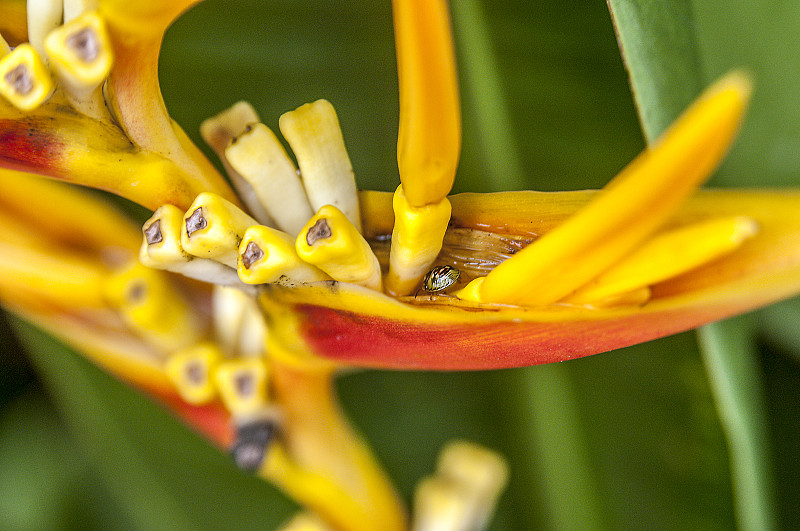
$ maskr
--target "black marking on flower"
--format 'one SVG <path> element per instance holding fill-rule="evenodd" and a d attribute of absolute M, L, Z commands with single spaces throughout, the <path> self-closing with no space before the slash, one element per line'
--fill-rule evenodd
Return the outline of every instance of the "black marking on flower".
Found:
<path fill-rule="evenodd" d="M 159 243 L 163 241 L 163 236 L 160 227 L 160 219 L 156 219 L 153 223 L 145 227 L 143 231 L 148 245 L 151 245 Z"/>
<path fill-rule="evenodd" d="M 277 432 L 277 427 L 273 421 L 269 420 L 260 420 L 237 427 L 236 441 L 231 451 L 231 453 L 238 467 L 249 472 L 254 472 L 258 470 L 264 459 L 268 447 Z"/>
<path fill-rule="evenodd" d="M 244 252 L 241 256 L 242 264 L 245 268 L 249 270 L 252 265 L 260 260 L 264 258 L 265 254 L 263 250 L 254 242 L 252 241 L 248 243 Z"/>
<path fill-rule="evenodd" d="M 316 222 L 308 231 L 306 235 L 306 240 L 308 245 L 311 246 L 321 239 L 326 239 L 332 237 L 332 232 L 330 226 L 325 218 L 319 218 Z"/>
<path fill-rule="evenodd" d="M 86 63 L 90 63 L 97 59 L 101 50 L 101 44 L 95 31 L 91 28 L 87 27 L 69 35 L 65 40 L 65 44 L 74 52 L 76 56 Z"/>
<path fill-rule="evenodd" d="M 195 232 L 204 229 L 208 226 L 208 222 L 203 216 L 203 207 L 198 207 L 186 220 L 186 225 L 187 235 L 190 236 Z"/>
<path fill-rule="evenodd" d="M 19 64 L 14 68 L 7 72 L 4 77 L 5 82 L 12 86 L 19 95 L 24 96 L 30 93 L 34 87 L 34 81 L 28 66 L 24 64 Z"/>

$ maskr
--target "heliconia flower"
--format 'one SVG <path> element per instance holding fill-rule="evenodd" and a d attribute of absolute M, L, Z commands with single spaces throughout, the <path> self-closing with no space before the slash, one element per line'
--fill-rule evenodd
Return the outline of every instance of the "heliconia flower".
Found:
<path fill-rule="evenodd" d="M 204 122 L 201 135 L 223 161 L 231 186 L 168 116 L 157 81 L 157 59 L 164 31 L 181 12 L 196 3 L 108 0 L 67 3 L 51 0 L 28 15 L 26 31 L 17 15 L 0 27 L 11 36 L 0 42 L 0 153 L 1 178 L 0 293 L 4 306 L 61 338 L 110 371 L 153 394 L 233 454 L 239 466 L 270 479 L 336 529 L 404 529 L 406 516 L 382 471 L 344 421 L 333 396 L 331 381 L 340 369 L 352 367 L 453 370 L 503 368 L 561 361 L 640 343 L 754 309 L 800 292 L 800 191 L 697 191 L 726 154 L 740 125 L 751 92 L 749 77 L 735 71 L 714 84 L 653 144 L 600 191 L 450 194 L 462 141 L 456 70 L 446 2 L 442 0 L 394 0 L 394 14 L 400 86 L 400 122 L 397 152 L 401 183 L 394 194 L 358 190 L 334 107 L 322 99 L 282 115 L 279 129 L 297 158 L 297 169 L 276 136 L 244 101 Z M 472 447 L 457 446 L 443 454 L 442 470 L 419 486 L 416 522 L 456 517 L 458 522 L 485 522 L 507 478 L 503 462 Z M 99 188 L 137 202 L 154 212 L 140 230 L 98 197 L 39 176 Z M 451 477 L 476 462 L 487 471 L 481 479 L 458 478 L 470 496 L 453 495 Z M 31 196 L 54 208 L 43 209 L 30 203 Z"/>

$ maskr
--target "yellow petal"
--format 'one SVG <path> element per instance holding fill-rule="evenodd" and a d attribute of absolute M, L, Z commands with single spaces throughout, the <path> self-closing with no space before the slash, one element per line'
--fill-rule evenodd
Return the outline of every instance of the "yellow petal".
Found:
<path fill-rule="evenodd" d="M 181 245 L 181 233 L 184 228 L 184 211 L 170 204 L 159 207 L 151 218 L 146 221 L 142 228 L 142 240 L 139 255 L 140 262 L 149 267 L 171 271 L 192 278 L 214 284 L 229 285 L 238 285 L 238 277 L 233 269 L 212 259 L 195 257 L 186 252 Z"/>
<path fill-rule="evenodd" d="M 80 112 L 101 121 L 111 122 L 112 119 L 99 86 L 108 78 L 113 62 L 113 55 L 111 51 L 111 43 L 102 18 L 95 12 L 88 12 L 70 21 L 50 32 L 45 40 L 44 46 L 51 66 L 56 73 L 61 87 L 73 107 Z"/>
<path fill-rule="evenodd" d="M 133 261 L 129 266 L 116 272 L 108 278 L 104 286 L 104 292 L 111 307 L 116 309 L 134 332 L 140 335 L 143 339 L 168 352 L 183 348 L 196 342 L 202 337 L 204 323 L 199 313 L 169 281 L 163 272 L 146 267 Z"/>
<path fill-rule="evenodd" d="M 31 45 L 40 53 L 44 54 L 44 42 L 47 34 L 59 25 L 62 19 L 63 9 L 63 0 L 27 0 L 28 39 Z"/>
<path fill-rule="evenodd" d="M 216 194 L 202 193 L 196 199 L 184 216 L 184 222 L 181 232 L 181 245 L 184 251 L 197 257 L 213 259 L 233 269 L 237 268 L 238 246 L 247 228 L 259 223 L 234 205 Z"/>
<path fill-rule="evenodd" d="M 266 226 L 274 226 L 274 222 L 255 193 L 252 186 L 231 165 L 225 153 L 228 144 L 236 137 L 242 134 L 249 125 L 260 121 L 258 115 L 252 106 L 246 101 L 240 101 L 222 112 L 203 121 L 200 126 L 201 135 L 204 140 L 214 151 L 219 158 L 232 182 L 239 196 L 255 219 Z"/>
<path fill-rule="evenodd" d="M 239 255 L 237 268 L 240 279 L 247 284 L 259 284 L 275 282 L 284 277 L 287 281 L 302 282 L 309 282 L 330 279 L 323 271 L 304 261 L 298 255 L 295 248 L 295 239 L 284 233 L 264 226 L 256 225 L 247 229 L 239 247 Z"/>
<path fill-rule="evenodd" d="M 109 39 L 103 21 L 97 13 L 92 12 L 83 15 L 49 33 L 45 41 L 45 46 L 50 63 L 58 72 L 62 80 L 62 86 L 66 83 L 74 90 L 93 90 L 108 77 L 113 61 Z"/>
<path fill-rule="evenodd" d="M 207 404 L 217 396 L 217 387 L 213 376 L 222 358 L 222 354 L 216 344 L 211 342 L 204 342 L 192 346 L 171 356 L 166 363 L 165 370 L 183 399 L 190 404 L 195 405 Z"/>
<path fill-rule="evenodd" d="M 562 301 L 575 304 L 587 304 L 658 283 L 686 272 L 733 251 L 758 232 L 758 225 L 753 219 L 742 216 L 719 218 L 694 224 L 657 235 L 604 273 Z"/>
<path fill-rule="evenodd" d="M 328 205 L 321 208 L 317 214 L 308 222 L 296 239 L 295 244 L 296 250 L 301 259 L 316 266 L 336 280 L 362 285 L 380 291 L 382 285 L 380 265 L 369 245 L 359 232 L 341 212 L 333 206 Z"/>
<path fill-rule="evenodd" d="M 421 207 L 441 201 L 451 191 L 459 158 L 461 139 L 461 122 L 454 51 L 447 4 L 444 0 L 394 0 L 393 5 L 400 99 L 400 118 L 397 149 L 400 178 L 410 205 Z"/>
<path fill-rule="evenodd" d="M 220 363 L 215 376 L 221 397 L 226 407 L 236 417 L 249 416 L 259 413 L 267 404 L 267 370 L 263 362 L 256 358 L 251 358 Z"/>
<path fill-rule="evenodd" d="M 232 166 L 252 188 L 255 195 L 276 223 L 278 228 L 292 235 L 296 235 L 313 214 L 304 186 L 293 163 L 286 153 L 282 145 L 273 132 L 265 125 L 258 123 L 249 125 L 241 134 L 234 138 L 225 150 L 225 156 Z"/>
<path fill-rule="evenodd" d="M 392 234 L 389 272 L 386 279 L 386 288 L 388 293 L 397 296 L 411 293 L 436 259 L 442 247 L 444 235 L 450 220 L 451 206 L 446 197 L 437 203 L 419 207 L 412 206 L 406 198 L 401 184 L 394 193 L 393 206 L 395 222 Z"/>
<path fill-rule="evenodd" d="M 334 205 L 360 232 L 361 224 L 355 178 L 335 111 L 332 105 L 326 100 L 318 100 L 281 116 L 279 123 L 280 129 L 296 156 L 309 202 L 313 210 L 318 210 L 325 205 Z"/>

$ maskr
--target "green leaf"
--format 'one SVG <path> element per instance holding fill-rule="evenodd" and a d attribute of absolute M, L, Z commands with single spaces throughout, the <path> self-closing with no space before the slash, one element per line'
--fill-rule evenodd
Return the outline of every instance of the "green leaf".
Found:
<path fill-rule="evenodd" d="M 648 142 L 652 142 L 668 127 L 702 90 L 704 84 L 695 34 L 691 3 L 686 0 L 609 0 L 608 4 L 611 11 L 624 61 L 628 71 L 643 130 Z"/>
<path fill-rule="evenodd" d="M 800 2 L 739 2 L 734 9 L 727 3 L 704 0 L 694 0 L 693 7 L 698 27 L 698 41 L 708 79 L 713 79 L 734 68 L 744 69 L 750 72 L 755 82 L 755 92 L 740 138 L 715 182 L 726 185 L 751 186 L 798 186 L 800 182 L 800 72 L 798 65 L 800 46 Z"/>

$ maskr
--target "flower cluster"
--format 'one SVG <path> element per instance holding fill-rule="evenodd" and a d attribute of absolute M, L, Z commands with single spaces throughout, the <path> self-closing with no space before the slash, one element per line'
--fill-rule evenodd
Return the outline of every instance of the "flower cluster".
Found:
<path fill-rule="evenodd" d="M 112 372 L 152 393 L 230 451 L 239 466 L 273 481 L 315 513 L 287 526 L 347 529 L 404 529 L 407 517 L 385 475 L 340 413 L 331 385 L 337 373 L 351 367 L 457 370 L 512 367 L 566 360 L 657 338 L 752 309 L 800 291 L 799 193 L 696 191 L 724 157 L 737 131 L 751 92 L 748 77 L 735 71 L 712 86 L 665 133 L 602 190 L 558 193 L 520 192 L 450 195 L 462 143 L 457 78 L 446 3 L 442 0 L 394 0 L 394 13 L 400 86 L 399 185 L 394 194 L 358 190 L 336 113 L 323 99 L 282 115 L 279 130 L 293 151 L 298 167 L 249 103 L 241 102 L 202 123 L 201 134 L 228 171 L 225 180 L 169 117 L 160 94 L 156 69 L 163 31 L 193 2 L 46 1 L 27 14 L 27 42 L 0 40 L 0 173 L 4 183 L 0 206 L 0 265 L 5 273 L 0 292 L 4 306 L 67 341 Z M 493 453 L 465 442 L 444 449 L 437 473 L 419 484 L 414 520 L 416 528 L 479 526 L 487 521 L 508 474 L 504 462 Z M 141 230 L 101 199 L 56 180 L 107 190 L 154 211 Z M 32 195 L 52 209 L 30 204 Z"/>

